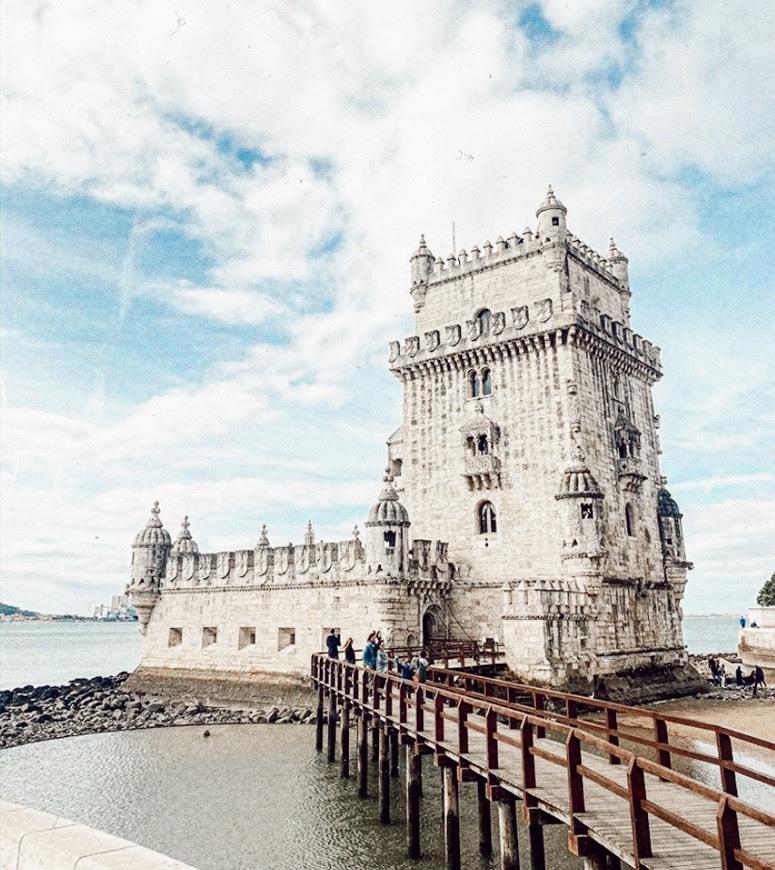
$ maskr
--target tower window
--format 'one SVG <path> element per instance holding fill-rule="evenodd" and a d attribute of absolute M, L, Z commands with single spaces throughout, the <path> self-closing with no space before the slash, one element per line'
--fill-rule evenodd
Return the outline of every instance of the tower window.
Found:
<path fill-rule="evenodd" d="M 384 543 L 386 551 L 390 552 L 395 549 L 396 541 L 396 533 L 393 531 L 386 531 L 384 534 Z"/>
<path fill-rule="evenodd" d="M 487 435 L 482 434 L 478 438 L 477 446 L 479 455 L 484 455 L 488 454 L 489 450 L 488 440 Z"/>
<path fill-rule="evenodd" d="M 628 536 L 635 536 L 635 522 L 634 511 L 632 505 L 628 503 L 625 507 L 625 520 L 626 532 Z"/>
<path fill-rule="evenodd" d="M 486 368 L 482 370 L 482 395 L 491 395 L 492 391 L 491 373 L 490 369 Z"/>
<path fill-rule="evenodd" d="M 552 222 L 552 226 L 559 226 L 559 217 L 555 216 L 551 218 Z"/>
<path fill-rule="evenodd" d="M 497 530 L 495 510 L 491 502 L 485 501 L 480 505 L 478 510 L 479 532 L 481 534 L 495 533 Z"/>
<path fill-rule="evenodd" d="M 203 627 L 202 632 L 202 648 L 215 644 L 217 641 L 218 632 L 216 627 Z"/>
<path fill-rule="evenodd" d="M 173 627 L 169 629 L 168 640 L 168 646 L 171 647 L 177 646 L 182 644 L 183 634 L 182 628 Z"/>
<path fill-rule="evenodd" d="M 491 317 L 491 313 L 489 309 L 482 309 L 476 316 L 479 326 L 479 335 L 484 336 L 488 335 L 490 330 Z"/>
<path fill-rule="evenodd" d="M 593 505 L 590 503 L 581 503 L 581 519 L 594 519 L 594 514 Z"/>
<path fill-rule="evenodd" d="M 470 456 L 475 456 L 477 451 L 475 441 L 472 435 L 466 438 L 466 450 Z"/>
<path fill-rule="evenodd" d="M 480 394 L 480 382 L 478 373 L 475 371 L 471 371 L 469 374 L 469 393 L 470 397 L 478 397 Z"/>

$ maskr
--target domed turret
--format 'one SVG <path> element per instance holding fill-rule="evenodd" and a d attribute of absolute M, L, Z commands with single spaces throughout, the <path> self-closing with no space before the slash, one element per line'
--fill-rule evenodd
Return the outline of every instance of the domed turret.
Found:
<path fill-rule="evenodd" d="M 376 504 L 370 510 L 365 523 L 366 529 L 366 549 L 367 561 L 372 571 L 382 570 L 393 573 L 405 572 L 408 549 L 408 528 L 410 524 L 408 513 L 399 500 L 392 482 L 394 478 L 387 472 L 384 479 L 385 485 Z"/>
<path fill-rule="evenodd" d="M 562 544 L 562 557 L 566 562 L 567 570 L 572 574 L 581 575 L 594 573 L 600 553 L 604 527 L 603 494 L 595 478 L 585 463 L 582 450 L 577 446 L 573 464 L 564 471 L 560 484 L 560 489 L 555 498 L 559 501 L 564 533 Z"/>
<path fill-rule="evenodd" d="M 685 548 L 682 527 L 682 515 L 676 502 L 665 487 L 661 487 L 658 493 L 657 508 L 658 522 L 664 557 L 667 561 L 685 561 Z"/>
<path fill-rule="evenodd" d="M 189 530 L 190 523 L 186 515 L 181 524 L 181 531 L 172 546 L 171 553 L 184 555 L 191 554 L 195 554 L 199 552 L 198 546 L 193 539 Z"/>
<path fill-rule="evenodd" d="M 164 574 L 166 562 L 171 546 L 171 537 L 160 521 L 159 502 L 155 501 L 151 511 L 151 516 L 142 530 L 136 535 L 132 548 L 131 578 L 127 588 L 132 598 L 132 603 L 138 614 L 141 629 L 143 633 L 159 595 L 159 581 Z"/>
<path fill-rule="evenodd" d="M 566 218 L 567 210 L 563 203 L 558 200 L 554 193 L 551 185 L 549 185 L 546 197 L 537 210 L 536 215 L 538 219 L 538 234 L 542 239 L 561 240 L 565 239 L 567 232 Z"/>

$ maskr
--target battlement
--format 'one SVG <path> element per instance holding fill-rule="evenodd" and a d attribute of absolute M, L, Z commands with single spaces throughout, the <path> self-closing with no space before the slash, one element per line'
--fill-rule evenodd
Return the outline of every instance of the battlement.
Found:
<path fill-rule="evenodd" d="M 534 338 L 543 333 L 575 327 L 585 328 L 591 334 L 624 351 L 661 375 L 662 371 L 660 349 L 619 321 L 613 319 L 585 301 L 581 301 L 579 314 L 570 311 L 556 311 L 551 297 L 530 304 L 513 307 L 507 312 L 492 312 L 489 331 L 483 334 L 481 320 L 469 320 L 464 324 L 446 325 L 443 336 L 441 330 L 426 331 L 423 336 L 409 336 L 402 342 L 396 340 L 389 343 L 389 368 L 396 373 L 404 368 L 453 355 L 465 358 L 465 354 L 472 354 L 471 364 L 479 361 L 476 351 L 504 345 L 526 337 Z"/>
<path fill-rule="evenodd" d="M 419 250 L 412 256 L 412 261 L 419 260 L 416 266 L 413 261 L 413 291 L 420 285 L 432 286 L 463 276 L 511 263 L 521 258 L 549 253 L 554 259 L 562 252 L 557 249 L 565 248 L 588 268 L 594 270 L 601 277 L 619 286 L 621 282 L 615 274 L 612 261 L 601 255 L 570 232 L 565 231 L 541 236 L 526 227 L 521 237 L 514 231 L 505 239 L 500 235 L 494 246 L 488 239 L 480 249 L 476 244 L 472 247 L 470 253 L 464 248 L 458 254 L 450 253 L 446 258 L 434 257 L 423 241 Z"/>
<path fill-rule="evenodd" d="M 336 542 L 310 542 L 298 545 L 270 546 L 264 530 L 256 548 L 208 553 L 170 551 L 166 556 L 163 573 L 160 578 L 143 578 L 128 585 L 129 592 L 163 592 L 169 590 L 203 588 L 285 586 L 291 584 L 306 585 L 310 584 L 331 585 L 354 582 L 359 583 L 384 580 L 387 574 L 380 568 L 372 570 L 366 560 L 366 552 L 356 529 L 352 539 Z M 452 579 L 456 569 L 447 560 L 447 542 L 414 540 L 410 554 L 408 576 L 412 579 Z"/>

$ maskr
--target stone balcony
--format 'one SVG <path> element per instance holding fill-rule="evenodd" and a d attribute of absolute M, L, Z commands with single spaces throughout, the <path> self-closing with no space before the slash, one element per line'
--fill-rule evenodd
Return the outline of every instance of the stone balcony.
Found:
<path fill-rule="evenodd" d="M 500 488 L 500 460 L 492 454 L 482 454 L 474 456 L 465 456 L 464 474 L 468 483 L 469 489 L 475 490 Z"/>

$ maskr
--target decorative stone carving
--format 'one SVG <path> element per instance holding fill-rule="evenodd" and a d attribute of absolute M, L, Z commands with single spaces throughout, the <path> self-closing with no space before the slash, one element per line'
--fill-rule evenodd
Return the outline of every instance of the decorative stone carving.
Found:
<path fill-rule="evenodd" d="M 538 304 L 538 309 L 536 317 L 539 322 L 546 322 L 552 315 L 552 300 L 548 298 L 540 301 Z"/>
<path fill-rule="evenodd" d="M 425 333 L 426 345 L 426 349 L 430 352 L 437 350 L 440 345 L 440 334 L 439 330 L 433 330 Z"/>
<path fill-rule="evenodd" d="M 511 310 L 513 321 L 513 325 L 515 329 L 520 330 L 524 328 L 527 324 L 529 319 L 528 310 L 528 306 L 525 305 L 512 308 Z"/>
<path fill-rule="evenodd" d="M 491 330 L 493 334 L 500 335 L 504 330 L 506 325 L 505 314 L 504 312 L 497 312 L 493 314 L 491 324 Z"/>
<path fill-rule="evenodd" d="M 462 335 L 461 326 L 458 324 L 446 326 L 446 341 L 449 346 L 455 346 L 462 340 Z"/>

